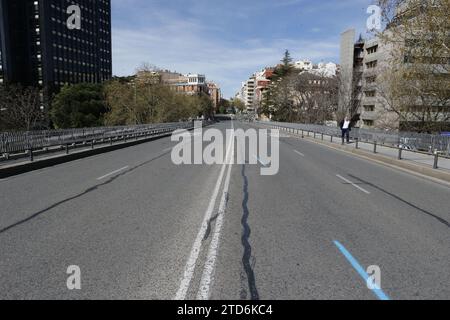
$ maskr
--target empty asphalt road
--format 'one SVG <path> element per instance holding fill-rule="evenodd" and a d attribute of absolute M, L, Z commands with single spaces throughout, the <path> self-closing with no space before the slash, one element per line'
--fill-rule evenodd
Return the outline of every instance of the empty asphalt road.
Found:
<path fill-rule="evenodd" d="M 0 182 L 0 299 L 312 299 L 450 299 L 450 188 L 310 142 L 282 134 L 280 141 L 280 170 L 276 176 L 261 176 L 260 170 L 264 163 L 240 165 L 173 165 L 170 152 L 176 144 L 167 138 L 5 179 Z M 80 266 L 82 290 L 68 290 L 67 285 L 67 267 Z M 364 278 L 368 266 L 378 266 L 381 273 L 381 288 L 369 289 Z M 230 127 L 248 129 L 251 125 L 238 122 L 223 122 L 213 126 L 222 131 Z M 232 158 L 243 145 L 225 146 L 224 152 Z M 248 154 L 249 159 L 258 155 Z"/>

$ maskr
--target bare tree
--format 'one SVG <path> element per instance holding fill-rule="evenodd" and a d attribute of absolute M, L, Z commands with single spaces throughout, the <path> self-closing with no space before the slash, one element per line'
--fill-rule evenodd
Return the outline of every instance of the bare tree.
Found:
<path fill-rule="evenodd" d="M 12 130 L 31 130 L 36 127 L 38 121 L 43 120 L 42 101 L 43 96 L 40 89 L 31 87 L 24 88 L 19 85 L 10 85 L 6 87 L 2 86 L 0 92 L 1 97 L 0 102 L 0 112 L 3 129 Z"/>
<path fill-rule="evenodd" d="M 294 100 L 294 108 L 296 115 L 296 120 L 305 123 L 323 124 L 330 120 L 332 120 L 337 109 L 338 101 L 338 92 L 339 90 L 337 77 L 323 74 L 303 72 L 295 77 L 292 95 Z"/>
<path fill-rule="evenodd" d="M 336 79 L 338 91 L 338 95 L 340 100 L 340 104 L 336 110 L 335 115 L 337 120 L 340 121 L 347 117 L 354 118 L 358 118 L 359 113 L 361 108 L 362 94 L 362 90 L 361 83 L 363 79 L 363 74 L 362 70 L 363 66 L 362 64 L 360 65 L 355 65 L 352 71 L 351 75 L 341 73 L 337 75 Z"/>
<path fill-rule="evenodd" d="M 450 0 L 378 0 L 378 4 L 382 7 L 383 17 L 387 26 L 386 30 L 378 35 L 382 42 L 386 52 L 385 64 L 380 70 L 380 74 L 377 81 L 378 100 L 389 116 L 385 116 L 388 123 L 394 118 L 400 125 L 400 129 L 430 132 L 443 130 L 450 127 L 450 28 Z"/>

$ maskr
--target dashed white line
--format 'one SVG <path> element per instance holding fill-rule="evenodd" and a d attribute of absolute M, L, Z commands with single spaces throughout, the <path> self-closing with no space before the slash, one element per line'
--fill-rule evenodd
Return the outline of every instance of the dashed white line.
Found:
<path fill-rule="evenodd" d="M 337 175 L 337 177 L 349 184 L 350 184 L 354 187 L 367 194 L 371 194 L 370 192 L 361 187 L 347 179 L 340 175 Z"/>
<path fill-rule="evenodd" d="M 305 154 L 302 153 L 296 150 L 294 150 L 294 152 L 303 157 L 305 157 Z"/>
<path fill-rule="evenodd" d="M 126 166 L 124 167 L 109 173 L 105 175 L 98 178 L 96 179 L 99 181 L 104 179 L 115 174 L 116 174 L 129 168 L 129 166 Z"/>

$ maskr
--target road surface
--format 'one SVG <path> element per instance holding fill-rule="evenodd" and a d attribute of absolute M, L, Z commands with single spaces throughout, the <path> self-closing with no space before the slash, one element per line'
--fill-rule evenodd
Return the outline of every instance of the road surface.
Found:
<path fill-rule="evenodd" d="M 0 235 L 0 299 L 294 299 L 450 299 L 450 209 L 449 187 L 392 169 L 310 142 L 282 134 L 280 145 L 280 171 L 276 176 L 261 176 L 261 165 L 173 165 L 170 152 L 175 143 L 168 138 L 1 180 Z M 363 275 L 368 266 L 378 266 L 381 273 L 381 287 L 370 291 Z M 67 267 L 80 266 L 82 290 L 67 290 Z M 248 129 L 250 125 L 237 122 L 223 122 L 214 126 L 222 131 L 231 127 Z"/>

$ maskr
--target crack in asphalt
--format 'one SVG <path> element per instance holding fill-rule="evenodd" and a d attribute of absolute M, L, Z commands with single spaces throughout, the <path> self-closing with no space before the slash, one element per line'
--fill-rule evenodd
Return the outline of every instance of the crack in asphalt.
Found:
<path fill-rule="evenodd" d="M 119 174 L 100 184 L 98 184 L 85 190 L 85 191 L 81 193 L 58 202 L 42 210 L 35 213 L 30 216 L 11 225 L 4 228 L 0 229 L 0 235 L 12 229 L 32 220 L 53 209 L 61 205 L 82 197 L 89 193 L 90 193 L 102 187 L 111 183 L 121 177 L 139 168 L 144 166 L 165 156 L 171 153 L 171 151 L 169 151 L 142 163 L 123 172 Z"/>
<path fill-rule="evenodd" d="M 423 213 L 434 218 L 435 219 L 448 227 L 450 227 L 450 223 L 446 220 L 432 213 L 413 204 L 388 191 L 370 182 L 364 180 L 360 178 L 350 174 L 348 175 L 366 185 L 368 185 L 392 197 Z"/>
<path fill-rule="evenodd" d="M 252 256 L 252 248 L 250 244 L 249 240 L 251 233 L 251 229 L 248 223 L 248 219 L 250 214 L 248 207 L 249 196 L 248 187 L 249 186 L 248 179 L 245 172 L 246 167 L 247 166 L 243 165 L 241 174 L 244 182 L 244 186 L 243 190 L 244 196 L 243 203 L 242 201 L 243 214 L 241 222 L 243 229 L 242 237 L 241 238 L 241 242 L 244 248 L 244 252 L 242 260 L 243 266 L 247 277 L 251 300 L 258 300 L 260 299 L 258 291 L 256 284 L 255 276 L 252 263 L 251 264 Z M 240 298 L 244 299 L 243 297 Z"/>
<path fill-rule="evenodd" d="M 220 212 L 214 216 L 209 219 L 207 229 L 205 235 L 203 239 L 203 241 L 206 241 L 209 237 L 211 233 L 212 228 L 211 226 L 214 221 L 219 217 L 220 213 Z M 226 208 L 229 201 L 229 193 L 227 192 L 225 192 L 225 206 Z"/>

